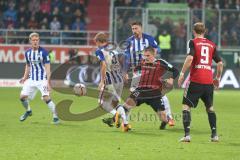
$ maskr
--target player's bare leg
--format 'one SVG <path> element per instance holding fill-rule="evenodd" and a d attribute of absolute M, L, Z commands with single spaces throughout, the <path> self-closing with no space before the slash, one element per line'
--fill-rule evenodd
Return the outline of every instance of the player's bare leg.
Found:
<path fill-rule="evenodd" d="M 44 98 L 43 99 L 48 106 L 48 107 L 53 115 L 53 124 L 58 124 L 59 123 L 59 119 L 57 115 L 56 110 L 55 103 L 51 100 L 50 96 L 46 95 L 42 97 Z"/>
<path fill-rule="evenodd" d="M 135 107 L 136 105 L 136 103 L 134 99 L 130 98 L 128 98 L 125 102 L 123 106 L 121 106 L 122 108 L 119 107 L 118 110 L 122 110 L 120 111 L 123 112 L 122 117 L 123 123 L 122 130 L 125 132 L 129 132 L 127 131 L 131 130 L 131 126 L 129 124 L 128 119 L 128 115 L 131 109 Z"/>
<path fill-rule="evenodd" d="M 27 95 L 20 95 L 20 100 L 23 106 L 26 110 L 26 112 L 20 117 L 20 121 L 23 121 L 27 119 L 27 117 L 32 116 L 32 111 L 29 104 L 28 97 Z"/>

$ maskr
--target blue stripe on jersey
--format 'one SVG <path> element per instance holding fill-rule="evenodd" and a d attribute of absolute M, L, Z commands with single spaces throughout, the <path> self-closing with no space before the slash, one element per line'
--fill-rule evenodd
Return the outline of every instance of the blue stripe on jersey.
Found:
<path fill-rule="evenodd" d="M 107 71 L 106 76 L 106 82 L 107 80 L 106 84 L 112 84 L 111 77 L 110 79 L 110 75 Z"/>
<path fill-rule="evenodd" d="M 35 64 L 33 64 L 35 68 L 36 79 L 38 82 L 38 69 L 37 64 L 33 63 Z M 33 61 L 36 61 L 36 52 L 33 51 Z"/>
<path fill-rule="evenodd" d="M 44 70 L 42 64 L 40 62 L 39 64 L 41 71 L 41 80 L 43 80 L 44 79 L 43 74 L 44 74 Z"/>
<path fill-rule="evenodd" d="M 115 71 L 115 75 L 116 74 L 119 81 L 120 82 L 122 82 L 122 79 L 119 75 L 117 71 Z"/>
<path fill-rule="evenodd" d="M 115 84 L 116 82 L 117 84 L 117 80 L 115 76 L 113 71 L 111 71 L 111 74 L 113 78 Z"/>

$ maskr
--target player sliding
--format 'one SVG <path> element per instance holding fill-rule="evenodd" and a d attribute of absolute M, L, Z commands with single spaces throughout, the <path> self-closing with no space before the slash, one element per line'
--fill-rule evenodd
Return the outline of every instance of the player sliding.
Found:
<path fill-rule="evenodd" d="M 153 47 L 157 53 L 160 51 L 159 47 L 153 37 L 145 33 L 143 33 L 142 28 L 142 23 L 137 21 L 132 23 L 131 24 L 131 28 L 133 35 L 131 36 L 126 40 L 128 44 L 128 46 L 125 53 L 127 55 L 130 67 L 130 68 L 134 69 L 135 66 L 141 61 L 144 49 L 149 46 Z M 163 95 L 161 102 L 162 101 L 163 102 L 167 116 L 168 120 L 170 126 L 174 126 L 174 122 L 171 111 L 171 107 L 168 99 L 166 95 Z M 133 76 L 130 89 L 131 91 L 135 89 L 137 84 L 139 80 L 139 79 L 135 77 L 140 77 L 140 75 L 139 73 L 135 73 Z"/>
<path fill-rule="evenodd" d="M 163 82 L 167 83 L 170 86 L 174 85 L 173 84 L 174 79 L 178 76 L 178 72 L 179 73 L 177 69 L 167 62 L 161 59 L 157 59 L 155 58 L 156 54 L 155 49 L 150 46 L 144 49 L 143 58 L 137 67 L 136 65 L 135 72 L 140 72 L 141 74 L 139 82 L 135 89 L 127 99 L 124 103 L 123 108 L 119 107 L 118 110 L 121 114 L 124 110 L 128 113 L 132 107 L 138 106 L 144 103 L 145 103 L 151 106 L 153 110 L 157 113 L 162 122 L 160 128 L 161 129 L 165 129 L 165 127 L 168 122 L 167 116 L 166 115 L 162 97 L 163 96 L 161 92 L 164 87 Z M 123 131 L 127 132 L 129 129 L 128 121 L 127 117 L 123 118 Z M 162 79 L 162 76 L 168 71 L 172 72 L 172 76 L 169 78 L 165 80 Z"/>
<path fill-rule="evenodd" d="M 58 125 L 59 121 L 55 108 L 55 105 L 51 99 L 49 95 L 50 87 L 50 73 L 51 75 L 50 66 L 50 62 L 49 58 L 48 53 L 45 49 L 39 46 L 39 44 L 40 38 L 38 33 L 31 33 L 29 36 L 29 40 L 31 44 L 31 48 L 29 49 L 25 52 L 25 56 L 26 62 L 24 75 L 20 82 L 23 86 L 20 96 L 20 99 L 22 104 L 26 110 L 26 112 L 20 117 L 20 121 L 24 121 L 25 120 L 30 116 L 32 115 L 32 111 L 29 104 L 28 98 L 32 100 L 35 96 L 38 90 L 42 93 L 42 98 L 48 106 L 53 115 L 53 123 Z"/>
<path fill-rule="evenodd" d="M 204 39 L 205 29 L 205 25 L 202 23 L 195 23 L 193 29 L 193 33 L 195 38 L 188 42 L 188 56 L 187 56 L 178 80 L 178 84 L 180 87 L 184 79 L 184 75 L 186 71 L 190 68 L 190 82 L 186 88 L 184 93 L 183 100 L 182 105 L 183 103 L 183 109 L 182 113 L 184 130 L 185 134 L 183 138 L 180 139 L 181 142 L 190 142 L 191 138 L 190 137 L 190 127 L 191 117 L 190 108 L 193 107 L 193 108 L 197 107 L 198 102 L 200 98 L 204 103 L 206 109 L 211 130 L 211 141 L 216 143 L 219 139 L 217 135 L 216 116 L 213 107 L 213 95 L 214 87 L 218 89 L 219 82 L 222 74 L 223 66 L 221 59 L 217 53 L 216 49 L 216 45 L 211 41 L 205 38 Z M 213 82 L 212 63 L 212 58 L 217 64 L 217 72 L 215 80 Z"/>

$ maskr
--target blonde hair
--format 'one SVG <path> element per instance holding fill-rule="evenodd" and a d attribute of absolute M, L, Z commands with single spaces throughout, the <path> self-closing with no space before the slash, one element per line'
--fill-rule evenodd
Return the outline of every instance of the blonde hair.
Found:
<path fill-rule="evenodd" d="M 39 34 L 35 32 L 34 32 L 29 35 L 29 39 L 30 41 L 33 36 L 39 37 Z"/>
<path fill-rule="evenodd" d="M 206 30 L 205 27 L 204 23 L 200 22 L 198 22 L 194 24 L 193 30 L 198 34 L 204 34 Z"/>
<path fill-rule="evenodd" d="M 98 42 L 99 42 L 103 43 L 108 41 L 108 38 L 107 34 L 103 33 L 104 32 L 100 32 L 96 34 L 94 38 L 95 41 Z"/>

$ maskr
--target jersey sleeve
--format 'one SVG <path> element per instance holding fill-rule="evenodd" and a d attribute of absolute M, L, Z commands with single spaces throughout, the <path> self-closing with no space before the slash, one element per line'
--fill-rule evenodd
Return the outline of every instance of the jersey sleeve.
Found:
<path fill-rule="evenodd" d="M 194 44 L 192 40 L 189 40 L 187 44 L 187 54 L 193 56 L 194 56 L 195 52 Z"/>
<path fill-rule="evenodd" d="M 105 61 L 105 58 L 102 51 L 101 50 L 97 50 L 95 53 L 99 60 L 101 61 Z"/>
<path fill-rule="evenodd" d="M 160 49 L 158 46 L 157 42 L 156 41 L 153 37 L 149 37 L 149 41 L 150 39 L 149 43 L 150 41 L 149 45 L 154 48 L 157 49 L 159 48 Z"/>
<path fill-rule="evenodd" d="M 45 50 L 44 49 L 42 54 L 43 58 L 43 64 L 49 64 L 50 62 L 50 60 L 48 52 Z"/>
<path fill-rule="evenodd" d="M 179 73 L 178 69 L 173 66 L 173 65 L 162 59 L 160 59 L 160 63 L 162 67 L 166 69 L 168 71 L 172 72 L 173 74 L 172 73 L 172 78 L 175 79 L 179 74 Z"/>
<path fill-rule="evenodd" d="M 222 61 L 216 49 L 215 47 L 213 55 L 213 60 L 217 63 L 221 61 Z"/>
<path fill-rule="evenodd" d="M 28 59 L 27 53 L 28 53 L 26 50 L 25 54 L 26 64 L 28 64 L 29 66 L 30 63 Z"/>

